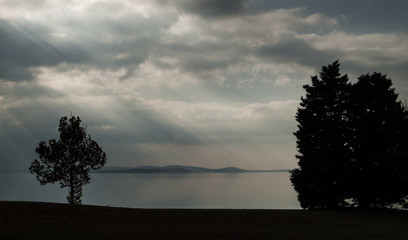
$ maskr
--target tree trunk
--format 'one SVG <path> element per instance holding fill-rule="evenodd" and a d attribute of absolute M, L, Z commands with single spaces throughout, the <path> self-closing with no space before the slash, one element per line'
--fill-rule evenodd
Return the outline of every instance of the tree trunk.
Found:
<path fill-rule="evenodd" d="M 71 204 L 75 204 L 74 191 L 74 178 L 72 173 L 71 172 L 70 181 L 70 199 L 69 203 Z"/>

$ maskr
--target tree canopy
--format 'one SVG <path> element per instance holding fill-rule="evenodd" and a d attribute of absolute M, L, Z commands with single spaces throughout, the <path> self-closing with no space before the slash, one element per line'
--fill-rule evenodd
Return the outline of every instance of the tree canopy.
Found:
<path fill-rule="evenodd" d="M 299 154 L 297 155 L 299 167 L 291 171 L 291 180 L 303 208 L 332 208 L 352 206 L 365 207 L 385 207 L 395 204 L 406 205 L 408 193 L 407 124 L 407 111 L 398 100 L 398 96 L 392 87 L 392 81 L 387 76 L 377 73 L 361 75 L 355 84 L 350 83 L 347 75 L 340 75 L 340 63 L 336 61 L 330 65 L 322 67 L 319 76 L 311 77 L 312 84 L 303 86 L 307 95 L 302 99 L 296 115 L 298 130 L 294 133 L 297 139 L 297 146 Z"/>
<path fill-rule="evenodd" d="M 71 118 L 61 117 L 58 130 L 60 134 L 60 140 L 52 139 L 48 141 L 48 146 L 45 141 L 41 141 L 35 151 L 39 156 L 39 160 L 35 159 L 29 168 L 31 173 L 36 174 L 39 182 L 43 185 L 50 183 L 60 182 L 61 188 L 69 187 L 69 194 L 67 199 L 70 204 L 81 204 L 82 186 L 90 182 L 90 170 L 96 170 L 104 166 L 106 162 L 106 155 L 102 149 L 86 132 L 86 128 L 81 125 L 81 118 L 72 116 Z"/>

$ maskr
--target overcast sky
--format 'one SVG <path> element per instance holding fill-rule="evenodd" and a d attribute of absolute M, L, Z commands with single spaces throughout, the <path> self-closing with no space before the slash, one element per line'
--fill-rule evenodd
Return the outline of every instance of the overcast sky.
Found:
<path fill-rule="evenodd" d="M 79 115 L 88 128 L 88 133 L 103 147 L 108 157 L 107 166 L 128 166 L 182 164 L 214 168 L 232 166 L 249 169 L 292 168 L 296 166 L 296 150 L 293 132 L 297 129 L 294 117 L 301 97 L 304 93 L 302 86 L 310 82 L 310 75 L 316 75 L 322 67 L 340 58 L 342 73 L 348 73 L 352 82 L 360 74 L 376 71 L 389 75 L 402 99 L 408 97 L 408 0 L 386 0 L 345 1 L 319 0 L 268 1 L 256 0 L 105 0 L 0 0 L 0 170 L 25 170 L 37 156 L 34 151 L 40 141 L 58 137 L 58 122 L 61 116 Z"/>

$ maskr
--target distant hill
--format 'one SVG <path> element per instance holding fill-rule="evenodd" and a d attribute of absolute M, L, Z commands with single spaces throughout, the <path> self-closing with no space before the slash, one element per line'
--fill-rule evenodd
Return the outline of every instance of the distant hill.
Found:
<path fill-rule="evenodd" d="M 234 173 L 257 172 L 287 172 L 290 171 L 286 169 L 270 170 L 246 170 L 234 167 L 228 167 L 216 169 L 212 169 L 200 167 L 179 165 L 168 165 L 163 167 L 159 166 L 142 166 L 133 168 L 131 167 L 105 167 L 96 172 L 101 173 Z"/>

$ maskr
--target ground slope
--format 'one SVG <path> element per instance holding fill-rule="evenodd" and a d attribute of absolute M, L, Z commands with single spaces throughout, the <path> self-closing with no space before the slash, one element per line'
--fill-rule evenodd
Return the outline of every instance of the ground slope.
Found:
<path fill-rule="evenodd" d="M 89 206 L 73 206 L 62 204 L 21 202 L 0 202 L 0 239 L 143 239 L 303 239 L 367 239 L 371 240 L 382 239 L 407 239 L 408 233 L 408 212 L 404 211 L 378 210 L 374 211 L 313 211 L 291 210 L 185 210 L 135 209 Z"/>

